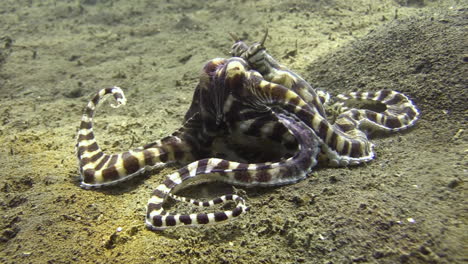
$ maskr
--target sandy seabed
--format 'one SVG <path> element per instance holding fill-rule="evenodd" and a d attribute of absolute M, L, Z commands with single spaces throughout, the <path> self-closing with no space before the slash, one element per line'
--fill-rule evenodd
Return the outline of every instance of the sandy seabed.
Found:
<path fill-rule="evenodd" d="M 0 263 L 384 263 L 466 263 L 468 242 L 466 190 L 467 164 L 467 44 L 468 5 L 467 1 L 391 0 L 281 1 L 264 0 L 254 1 L 114 1 L 108 0 L 52 1 L 23 1 L 3 0 L 0 9 L 0 211 Z M 249 42 L 260 40 L 266 27 L 270 30 L 266 45 L 270 53 L 313 85 L 334 95 L 352 91 L 374 91 L 386 88 L 402 92 L 411 97 L 421 112 L 421 118 L 415 127 L 406 132 L 372 138 L 377 155 L 375 160 L 365 165 L 347 168 L 316 168 L 309 178 L 296 184 L 274 188 L 235 189 L 246 194 L 251 211 L 243 217 L 222 225 L 173 229 L 162 232 L 152 232 L 144 227 L 145 204 L 151 192 L 174 167 L 164 168 L 142 176 L 119 186 L 98 190 L 80 189 L 74 150 L 75 136 L 83 107 L 96 90 L 113 85 L 121 86 L 127 94 L 128 104 L 116 110 L 105 104 L 100 108 L 96 122 L 97 138 L 107 152 L 118 152 L 162 138 L 178 128 L 188 107 L 202 67 L 206 61 L 218 57 L 229 57 L 231 41 L 227 32 L 234 32 Z M 188 189 L 185 194 L 197 197 L 209 197 L 233 191 L 231 185 L 205 184 Z"/>

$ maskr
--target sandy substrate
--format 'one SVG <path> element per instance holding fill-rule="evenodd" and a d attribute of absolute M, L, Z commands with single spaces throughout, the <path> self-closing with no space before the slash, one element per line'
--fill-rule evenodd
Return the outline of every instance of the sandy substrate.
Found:
<path fill-rule="evenodd" d="M 79 1 L 21 1 L 5 0 L 0 7 L 0 211 L 0 262 L 5 263 L 378 263 L 462 263 L 467 261 L 466 246 L 468 242 L 466 197 L 467 155 L 467 33 L 468 4 L 464 1 L 374 1 L 370 0 L 298 1 L 142 1 L 83 0 Z M 234 32 L 251 42 L 260 40 L 266 26 L 270 33 L 266 45 L 270 53 L 315 86 L 333 94 L 354 91 L 373 91 L 387 88 L 400 91 L 412 98 L 422 113 L 416 127 L 402 133 L 375 137 L 377 158 L 364 166 L 348 168 L 318 168 L 304 181 L 284 187 L 244 189 L 222 184 L 206 184 L 191 188 L 183 193 L 193 197 L 211 197 L 233 191 L 246 194 L 251 213 L 227 224 L 197 228 L 180 228 L 157 233 L 144 228 L 145 204 L 151 192 L 174 167 L 169 167 L 146 174 L 123 185 L 94 191 L 80 189 L 74 152 L 75 136 L 83 108 L 93 93 L 102 88 L 117 84 L 124 89 L 129 100 L 128 105 L 116 110 L 105 104 L 99 109 L 96 126 L 98 140 L 107 152 L 118 152 L 162 138 L 178 128 L 192 96 L 200 70 L 207 60 L 227 56 L 232 43 L 227 32 Z"/>

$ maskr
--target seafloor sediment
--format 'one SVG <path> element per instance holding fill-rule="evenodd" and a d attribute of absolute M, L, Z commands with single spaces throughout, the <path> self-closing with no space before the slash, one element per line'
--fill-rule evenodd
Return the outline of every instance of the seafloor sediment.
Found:
<path fill-rule="evenodd" d="M 465 1 L 272 1 L 98 1 L 2 1 L 0 8 L 0 208 L 1 212 L 0 261 L 4 263 L 396 263 L 462 263 L 467 260 L 463 253 L 466 242 L 466 149 L 467 5 Z M 153 232 L 144 227 L 145 204 L 151 192 L 174 167 L 169 167 L 149 173 L 119 186 L 98 190 L 80 189 L 74 150 L 75 135 L 83 108 L 90 96 L 100 88 L 118 84 L 124 89 L 129 100 L 127 105 L 116 110 L 105 104 L 99 109 L 96 124 L 97 137 L 107 152 L 118 152 L 162 138 L 177 129 L 189 104 L 201 69 L 205 62 L 215 57 L 228 57 L 231 41 L 227 32 L 233 32 L 250 42 L 260 40 L 266 26 L 270 30 L 266 45 L 270 53 L 313 85 L 332 94 L 354 91 L 373 91 L 385 88 L 397 90 L 408 95 L 421 110 L 421 118 L 415 127 L 403 133 L 373 136 L 377 155 L 375 160 L 362 166 L 346 168 L 318 168 L 305 180 L 293 185 L 271 188 L 235 189 L 245 194 L 252 209 L 248 214 L 227 224 Z M 232 186 L 221 184 L 205 184 L 184 190 L 184 195 L 207 198 L 233 191 Z"/>

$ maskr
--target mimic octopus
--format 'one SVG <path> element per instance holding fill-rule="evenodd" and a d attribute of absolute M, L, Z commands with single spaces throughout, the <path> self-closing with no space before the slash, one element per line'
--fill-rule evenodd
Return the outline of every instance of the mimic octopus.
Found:
<path fill-rule="evenodd" d="M 176 195 L 177 191 L 194 182 L 203 181 L 220 181 L 239 186 L 273 186 L 291 184 L 306 178 L 318 163 L 333 166 L 349 166 L 371 161 L 374 157 L 373 144 L 368 140 L 366 132 L 376 130 L 392 132 L 400 131 L 414 125 L 420 114 L 410 99 L 401 93 L 389 90 L 370 92 L 355 92 L 337 96 L 335 105 L 341 106 L 334 120 L 327 118 L 326 107 L 331 99 L 327 93 L 315 89 L 300 76 L 279 63 L 269 54 L 264 46 L 267 33 L 260 42 L 249 45 L 237 38 L 231 50 L 231 59 L 218 58 L 208 61 L 204 66 L 190 106 L 185 115 L 182 127 L 169 136 L 135 149 L 117 154 L 105 154 L 99 146 L 93 132 L 93 119 L 96 107 L 107 95 L 112 95 L 116 101 L 116 107 L 126 104 L 125 94 L 118 86 L 100 90 L 86 106 L 77 135 L 76 151 L 83 188 L 95 188 L 120 183 L 162 165 L 175 162 L 184 166 L 171 174 L 153 191 L 147 205 L 146 224 L 150 230 L 161 230 L 169 227 L 201 225 L 226 221 L 250 210 L 244 199 L 236 194 L 227 194 L 209 201 L 200 201 Z M 186 214 L 169 213 L 163 205 L 169 197 L 177 201 L 191 204 L 200 207 L 210 207 L 230 201 L 234 203 L 232 210 Z M 382 111 L 346 107 L 349 101 L 364 101 L 385 106 Z"/>

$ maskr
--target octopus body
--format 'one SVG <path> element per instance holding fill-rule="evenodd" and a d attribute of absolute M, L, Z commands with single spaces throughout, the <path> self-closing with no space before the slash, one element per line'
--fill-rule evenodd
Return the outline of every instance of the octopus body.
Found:
<path fill-rule="evenodd" d="M 146 226 L 153 230 L 161 230 L 169 227 L 199 225 L 222 222 L 238 216 L 250 210 L 244 199 L 236 194 L 228 194 L 209 201 L 200 201 L 175 195 L 178 191 L 194 181 L 219 181 L 247 187 L 291 184 L 306 178 L 318 162 L 333 166 L 346 166 L 360 164 L 374 159 L 373 144 L 367 139 L 366 130 L 378 130 L 396 132 L 414 125 L 419 115 L 415 105 L 404 95 L 395 91 L 357 92 L 338 96 L 336 105 L 344 106 L 348 101 L 361 100 L 383 105 L 385 110 L 381 111 L 343 107 L 333 122 L 328 119 L 325 107 L 329 100 L 328 93 L 316 90 L 297 74 L 278 63 L 263 47 L 264 40 L 249 46 L 238 39 L 232 48 L 230 59 L 217 58 L 209 61 L 204 67 L 190 107 L 185 115 L 182 127 L 169 136 L 135 149 L 117 154 L 106 154 L 100 149 L 93 132 L 93 119 L 96 107 L 106 95 L 112 95 L 118 104 L 113 107 L 124 105 L 127 101 L 123 92 L 118 86 L 100 90 L 86 106 L 78 133 L 76 148 L 83 188 L 95 188 L 119 183 L 164 164 L 176 162 L 184 166 L 166 177 L 164 181 L 153 191 L 147 205 Z M 167 197 L 201 207 L 209 207 L 231 201 L 236 204 L 233 210 L 187 214 L 170 213 L 163 207 Z"/>

